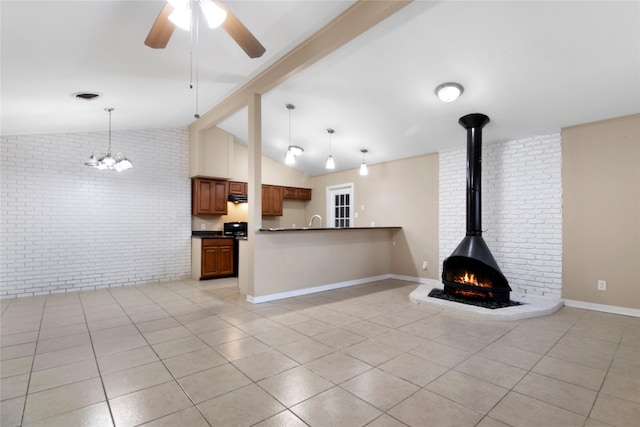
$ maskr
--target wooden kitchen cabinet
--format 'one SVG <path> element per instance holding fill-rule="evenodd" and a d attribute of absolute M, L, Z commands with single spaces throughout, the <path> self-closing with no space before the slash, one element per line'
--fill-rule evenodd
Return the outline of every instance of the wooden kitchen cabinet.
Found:
<path fill-rule="evenodd" d="M 264 185 L 262 187 L 262 216 L 283 216 L 283 187 L 280 186 Z"/>
<path fill-rule="evenodd" d="M 230 181 L 229 184 L 229 195 L 232 195 L 247 196 L 248 192 L 248 185 L 246 182 L 242 182 Z"/>
<path fill-rule="evenodd" d="M 311 200 L 311 194 L 312 190 L 307 188 L 288 187 L 284 187 L 283 192 L 283 198 L 286 200 L 298 200 L 307 201 Z"/>
<path fill-rule="evenodd" d="M 206 279 L 230 276 L 234 276 L 234 239 L 202 239 L 201 274 L 201 279 Z"/>
<path fill-rule="evenodd" d="M 214 180 L 205 178 L 194 178 L 192 181 L 192 215 L 227 215 L 227 205 L 229 182 L 225 181 Z"/>

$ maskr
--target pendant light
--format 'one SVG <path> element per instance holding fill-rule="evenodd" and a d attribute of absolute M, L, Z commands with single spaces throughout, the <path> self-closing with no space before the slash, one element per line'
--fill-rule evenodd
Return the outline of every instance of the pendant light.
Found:
<path fill-rule="evenodd" d="M 114 108 L 104 108 L 109 114 L 109 129 L 108 138 L 109 142 L 107 154 L 102 153 L 98 151 L 94 151 L 88 160 L 83 164 L 94 167 L 100 170 L 115 170 L 119 172 L 132 168 L 132 164 L 123 153 L 119 152 L 112 156 L 111 151 L 111 114 Z M 100 156 L 96 158 L 96 152 Z"/>
<path fill-rule="evenodd" d="M 286 104 L 286 107 L 289 111 L 289 143 L 285 158 L 285 164 L 290 165 L 295 164 L 296 156 L 301 155 L 305 150 L 301 147 L 291 144 L 291 119 L 292 111 L 296 107 L 292 104 Z"/>
<path fill-rule="evenodd" d="M 331 137 L 332 135 L 335 131 L 334 130 L 329 128 L 327 131 L 329 134 L 329 153 L 328 157 L 326 161 L 326 169 L 331 170 L 335 169 L 335 162 L 333 157 L 331 153 Z"/>
<path fill-rule="evenodd" d="M 361 176 L 365 176 L 368 175 L 368 170 L 367 166 L 365 162 L 365 154 L 369 151 L 366 149 L 361 149 L 362 157 L 362 163 L 360 167 L 359 173 Z"/>

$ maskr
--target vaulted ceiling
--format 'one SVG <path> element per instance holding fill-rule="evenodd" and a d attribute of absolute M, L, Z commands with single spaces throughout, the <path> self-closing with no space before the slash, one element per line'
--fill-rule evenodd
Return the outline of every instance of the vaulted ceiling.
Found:
<path fill-rule="evenodd" d="M 457 123 L 459 116 L 480 111 L 493 119 L 484 132 L 485 141 L 516 139 L 559 130 L 563 127 L 640 112 L 640 3 L 635 1 L 499 2 L 475 1 L 414 1 L 381 23 L 263 95 L 263 153 L 282 162 L 289 140 L 289 112 L 284 105 L 295 104 L 291 122 L 291 142 L 306 149 L 294 167 L 310 175 L 323 174 L 329 139 L 326 128 L 333 128 L 332 149 L 338 170 L 357 167 L 361 160 L 360 148 L 368 148 L 367 163 L 377 163 L 462 146 L 465 140 L 464 131 Z M 192 53 L 190 34 L 177 29 L 165 50 L 149 49 L 143 42 L 164 1 L 4 1 L 0 2 L 1 24 L 1 123 L 3 135 L 33 133 L 105 130 L 107 123 L 106 107 L 114 107 L 113 128 L 118 129 L 184 127 L 194 122 L 194 114 L 208 111 L 352 5 L 350 1 L 224 1 L 267 49 L 262 58 L 250 59 L 223 30 L 200 27 L 200 47 Z M 217 125 L 247 143 L 247 110 L 243 108 Z M 446 81 L 456 81 L 465 87 L 462 97 L 451 103 L 441 103 L 434 94 L 435 87 Z M 95 101 L 79 101 L 71 95 L 83 91 L 96 91 L 103 95 Z M 188 87 L 196 75 L 191 66 L 197 64 L 197 91 Z"/>

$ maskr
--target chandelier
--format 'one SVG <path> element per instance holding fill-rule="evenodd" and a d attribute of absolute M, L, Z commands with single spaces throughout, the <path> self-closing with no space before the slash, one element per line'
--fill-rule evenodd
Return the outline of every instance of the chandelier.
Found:
<path fill-rule="evenodd" d="M 119 172 L 132 168 L 133 166 L 123 153 L 119 152 L 114 155 L 111 154 L 111 114 L 114 108 L 104 108 L 109 114 L 109 134 L 108 138 L 109 142 L 107 154 L 97 151 L 93 152 L 88 160 L 83 164 L 94 167 L 100 170 L 115 170 Z"/>

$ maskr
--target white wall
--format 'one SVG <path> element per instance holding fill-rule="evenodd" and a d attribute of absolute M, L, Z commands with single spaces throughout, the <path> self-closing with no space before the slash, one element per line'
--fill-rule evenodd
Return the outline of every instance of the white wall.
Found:
<path fill-rule="evenodd" d="M 562 285 L 562 213 L 561 138 L 559 132 L 520 140 L 487 144 L 483 145 L 482 170 L 482 222 L 483 236 L 513 290 L 519 292 L 560 298 Z M 466 234 L 466 149 L 440 152 L 439 174 L 440 274 L 444 258 L 448 257 Z"/>
<path fill-rule="evenodd" d="M 134 168 L 124 172 L 100 171 L 83 164 L 93 150 L 105 150 L 108 144 L 107 133 L 77 133 L 6 136 L 1 137 L 1 254 L 0 295 L 4 297 L 25 296 L 148 282 L 190 276 L 190 181 L 188 175 L 188 135 L 186 129 L 162 130 L 114 131 L 112 138 L 113 151 L 123 151 L 134 164 Z"/>

